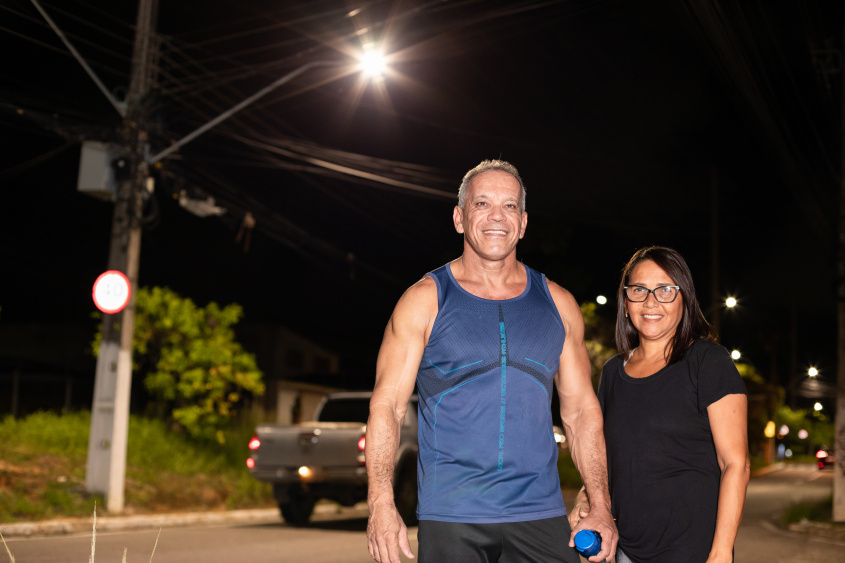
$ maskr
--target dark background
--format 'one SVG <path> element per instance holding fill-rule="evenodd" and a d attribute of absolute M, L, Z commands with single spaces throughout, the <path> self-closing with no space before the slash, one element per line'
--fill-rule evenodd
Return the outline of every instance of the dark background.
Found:
<path fill-rule="evenodd" d="M 145 105 L 154 153 L 272 81 L 311 60 L 340 60 L 367 41 L 383 45 L 392 58 L 383 82 L 363 82 L 357 72 L 338 79 L 338 69 L 310 70 L 190 144 L 154 171 L 156 186 L 141 247 L 140 284 L 167 286 L 200 304 L 240 302 L 246 323 L 270 322 L 285 325 L 341 355 L 341 366 L 354 386 L 371 387 L 381 333 L 399 295 L 424 274 L 461 254 L 462 242 L 450 223 L 454 199 L 428 195 L 315 167 L 309 159 L 328 159 L 327 150 L 345 151 L 344 165 L 396 176 L 379 158 L 418 166 L 413 183 L 455 194 L 462 174 L 484 158 L 503 158 L 517 165 L 527 185 L 528 232 L 517 251 L 520 259 L 570 290 L 581 303 L 602 294 L 611 300 L 599 313 L 612 322 L 620 270 L 635 249 L 652 244 L 671 246 L 687 257 L 703 308 L 713 310 L 712 294 L 737 296 L 741 306 L 722 315 L 721 340 L 767 377 L 785 385 L 813 364 L 832 382 L 836 361 L 835 271 L 840 155 L 842 8 L 839 2 L 787 0 L 780 2 L 693 0 L 348 2 L 329 0 L 160 1 L 156 27 L 162 41 L 157 84 Z M 106 266 L 113 205 L 76 191 L 81 140 L 120 141 L 121 119 L 28 0 L 1 0 L 0 5 L 0 132 L 0 329 L 35 323 L 93 332 L 91 285 Z M 114 94 L 122 96 L 128 84 L 137 3 L 88 0 L 50 0 L 42 4 Z M 202 200 L 211 195 L 226 214 L 201 218 L 178 206 L 179 193 Z M 257 219 L 248 242 L 238 236 L 246 211 Z M 48 365 L 57 355 L 48 346 L 41 357 Z M 718 279 L 714 281 L 713 250 L 718 250 Z M 4 361 L 13 361 L 17 351 L 3 348 Z"/>

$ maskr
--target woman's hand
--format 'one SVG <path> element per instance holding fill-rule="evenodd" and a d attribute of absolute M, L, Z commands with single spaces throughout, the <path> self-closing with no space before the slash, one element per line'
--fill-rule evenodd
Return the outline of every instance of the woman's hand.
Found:
<path fill-rule="evenodd" d="M 572 529 L 575 528 L 581 519 L 589 515 L 590 509 L 590 503 L 584 487 L 582 487 L 575 499 L 572 509 L 569 511 L 568 516 L 569 523 Z"/>

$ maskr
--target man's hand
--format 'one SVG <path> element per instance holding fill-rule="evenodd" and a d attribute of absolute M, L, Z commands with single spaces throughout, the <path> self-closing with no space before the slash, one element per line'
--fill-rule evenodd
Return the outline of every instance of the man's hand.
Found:
<path fill-rule="evenodd" d="M 373 506 L 370 511 L 367 533 L 369 553 L 374 560 L 381 563 L 400 563 L 399 548 L 410 559 L 414 558 L 408 538 L 407 529 L 393 503 Z"/>
<path fill-rule="evenodd" d="M 596 563 L 608 560 L 615 560 L 616 548 L 618 537 L 618 532 L 609 511 L 596 505 L 596 507 L 588 508 L 588 512 L 579 518 L 578 525 L 573 527 L 569 543 L 570 547 L 575 547 L 574 538 L 578 531 L 583 530 L 592 530 L 596 532 L 601 536 L 602 544 L 602 550 L 598 553 L 587 560 Z M 577 505 L 575 510 L 581 511 Z"/>

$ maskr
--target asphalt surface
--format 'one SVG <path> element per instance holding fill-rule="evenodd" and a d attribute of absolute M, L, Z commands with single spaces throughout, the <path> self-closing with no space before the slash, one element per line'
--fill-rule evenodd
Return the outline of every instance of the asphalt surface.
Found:
<path fill-rule="evenodd" d="M 84 518 L 73 518 L 28 522 L 0 524 L 0 533 L 5 538 L 70 534 L 89 532 L 96 527 L 96 532 L 137 530 L 142 529 L 169 528 L 177 526 L 234 524 L 259 524 L 280 522 L 281 517 L 277 508 L 243 510 L 154 514 L 147 515 L 103 516 Z M 806 534 L 845 541 L 845 528 L 827 525 L 823 523 L 802 523 L 790 526 L 789 532 Z M 338 512 L 339 508 L 333 504 L 317 504 L 315 514 Z M 754 473 L 758 476 L 782 470 L 785 466 L 780 463 Z M 575 495 L 575 491 L 564 491 L 565 502 Z M 360 503 L 355 507 L 366 510 L 366 503 Z"/>

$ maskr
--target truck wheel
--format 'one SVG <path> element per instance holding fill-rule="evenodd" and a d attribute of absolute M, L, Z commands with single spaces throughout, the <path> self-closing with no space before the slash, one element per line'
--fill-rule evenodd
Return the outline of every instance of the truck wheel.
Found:
<path fill-rule="evenodd" d="M 406 526 L 412 526 L 417 525 L 418 521 L 416 512 L 417 508 L 417 469 L 415 461 L 403 464 L 402 469 L 397 477 L 394 489 L 394 496 L 396 507 Z"/>
<path fill-rule="evenodd" d="M 309 522 L 315 503 L 314 499 L 300 493 L 298 494 L 292 494 L 289 502 L 279 504 L 280 511 L 284 521 L 294 526 L 304 526 Z"/>

